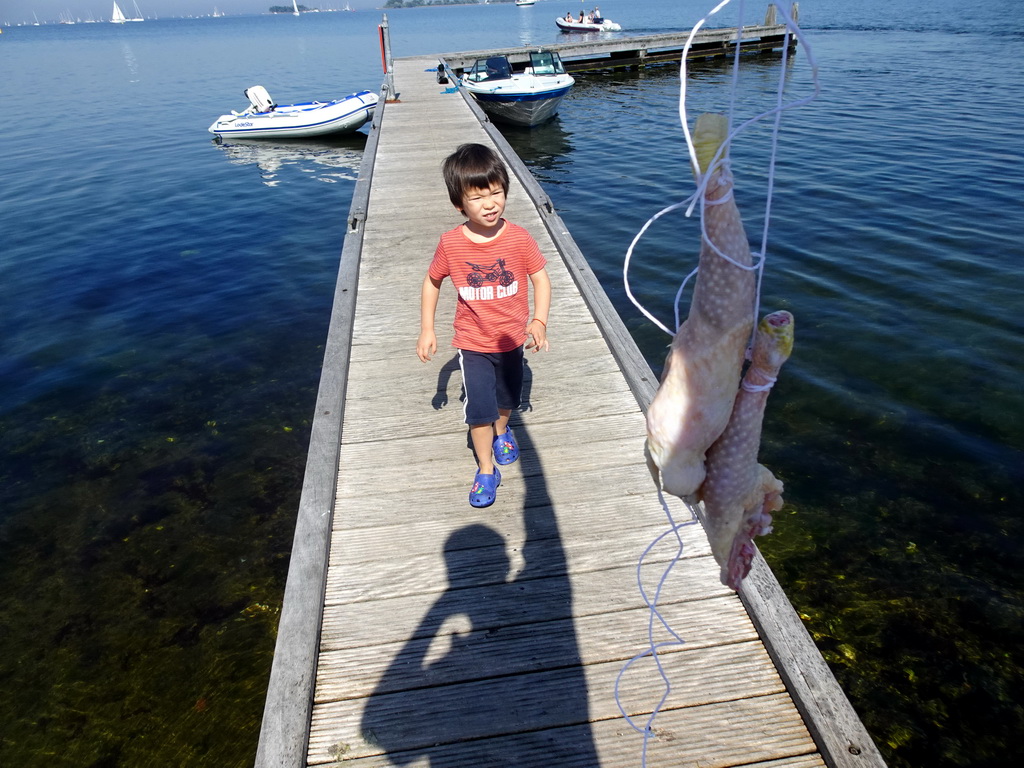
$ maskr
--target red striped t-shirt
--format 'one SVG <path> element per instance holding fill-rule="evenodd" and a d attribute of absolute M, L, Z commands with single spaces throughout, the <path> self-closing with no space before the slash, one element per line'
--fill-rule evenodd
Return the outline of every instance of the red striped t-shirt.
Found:
<path fill-rule="evenodd" d="M 450 277 L 458 293 L 454 323 L 455 335 L 452 343 L 456 348 L 482 352 L 506 352 L 526 342 L 526 326 L 529 320 L 528 277 L 544 268 L 546 261 L 534 239 L 524 228 L 506 220 L 504 229 L 496 238 L 483 244 L 472 241 L 465 235 L 462 224 L 442 235 L 427 273 L 434 281 Z"/>

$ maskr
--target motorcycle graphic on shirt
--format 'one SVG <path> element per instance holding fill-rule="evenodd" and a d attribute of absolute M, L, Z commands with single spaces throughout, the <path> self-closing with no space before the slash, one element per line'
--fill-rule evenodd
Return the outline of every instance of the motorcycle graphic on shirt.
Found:
<path fill-rule="evenodd" d="M 499 259 L 493 264 L 486 267 L 468 262 L 464 262 L 471 267 L 472 271 L 468 272 L 466 279 L 469 286 L 476 287 L 482 286 L 486 283 L 497 283 L 504 287 L 510 286 L 515 280 L 513 272 L 505 268 L 505 259 Z"/>

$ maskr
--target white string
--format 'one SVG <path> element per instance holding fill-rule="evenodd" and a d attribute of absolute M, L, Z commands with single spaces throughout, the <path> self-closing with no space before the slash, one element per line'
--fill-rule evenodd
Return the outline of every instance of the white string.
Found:
<path fill-rule="evenodd" d="M 783 42 L 783 54 L 775 107 L 742 123 L 739 127 L 733 127 L 742 41 L 738 38 L 735 51 L 726 138 L 713 157 L 706 172 L 702 174 L 689 128 L 686 107 L 686 67 L 687 55 L 697 31 L 732 0 L 723 0 L 694 26 L 683 48 L 680 71 L 680 120 L 697 183 L 697 190 L 685 200 L 662 209 L 646 222 L 631 242 L 624 259 L 623 280 L 627 296 L 646 317 L 672 337 L 676 334 L 650 313 L 633 294 L 628 281 L 628 269 L 636 245 L 653 222 L 670 212 L 685 207 L 687 218 L 700 205 L 702 248 L 705 243 L 718 255 L 737 267 L 757 272 L 753 324 L 755 328 L 759 312 L 764 265 L 766 258 L 779 132 L 783 112 L 806 104 L 820 93 L 817 65 L 809 45 L 790 15 L 778 4 L 775 9 L 783 18 L 786 29 Z M 670 573 L 683 554 L 683 542 L 679 530 L 698 521 L 696 507 L 686 503 L 691 519 L 677 524 L 659 486 L 658 498 L 669 524 L 668 529 L 656 537 L 640 556 L 637 566 L 637 583 L 642 598 L 649 610 L 647 648 L 626 662 L 616 678 L 614 693 L 617 706 L 629 726 L 643 735 L 641 766 L 646 768 L 648 747 L 656 719 L 671 694 L 671 683 L 658 655 L 663 651 L 686 643 L 656 607 Z M 725 203 L 732 198 L 732 188 L 720 199 L 708 201 L 705 194 L 711 179 L 717 172 L 723 183 L 731 182 L 731 174 L 725 154 L 734 137 L 759 121 L 774 115 L 765 209 L 760 250 L 752 255 L 752 265 L 742 265 L 720 250 L 708 237 L 705 224 L 705 206 Z M 619 692 L 621 679 L 634 663 L 648 657 L 652 658 L 664 685 L 664 692 L 641 728 L 622 706 Z M 784 96 L 790 37 L 791 33 L 802 46 L 811 69 L 813 91 L 810 96 L 787 103 Z M 642 582 L 642 569 L 646 558 L 661 541 L 671 534 L 676 535 L 677 551 L 662 573 L 652 600 L 648 596 Z M 674 300 L 675 330 L 679 329 L 681 298 L 687 284 L 699 271 L 695 267 L 681 283 Z M 749 392 L 768 392 L 776 378 L 761 374 L 766 383 L 759 385 L 741 384 Z M 655 627 L 660 625 L 673 639 L 659 642 L 655 640 Z M 744 2 L 739 0 L 737 29 L 742 31 Z"/>
<path fill-rule="evenodd" d="M 757 271 L 754 312 L 755 325 L 759 311 L 763 269 L 766 259 L 772 197 L 774 186 L 778 140 L 783 112 L 805 105 L 818 96 L 820 91 L 817 63 L 806 39 L 787 11 L 780 6 L 776 6 L 777 13 L 782 16 L 786 30 L 783 43 L 783 56 L 775 107 L 745 121 L 733 128 L 734 103 L 730 104 L 727 136 L 712 158 L 707 171 L 702 175 L 690 129 L 686 108 L 686 89 L 687 55 L 697 32 L 710 18 L 732 1 L 723 0 L 693 27 L 683 49 L 680 70 L 680 93 L 679 108 L 680 120 L 697 185 L 696 191 L 686 199 L 663 209 L 648 219 L 634 238 L 627 250 L 623 266 L 623 279 L 626 295 L 645 317 L 672 337 L 681 325 L 679 317 L 681 298 L 686 285 L 696 272 L 697 268 L 689 273 L 680 286 L 674 302 L 675 330 L 671 329 L 646 309 L 633 293 L 629 282 L 628 271 L 636 245 L 650 226 L 665 214 L 685 206 L 688 218 L 699 203 L 701 207 L 701 229 L 702 243 L 707 243 L 714 253 L 740 268 Z M 741 265 L 725 254 L 708 238 L 704 218 L 704 205 L 719 204 L 731 199 L 731 192 L 718 201 L 707 201 L 705 193 L 712 176 L 719 170 L 728 177 L 728 162 L 722 159 L 734 137 L 766 118 L 774 116 L 765 211 L 762 230 L 760 251 L 752 252 L 752 266 Z M 809 96 L 786 103 L 785 98 L 785 73 L 789 58 L 789 43 L 792 35 L 804 49 L 811 71 L 813 90 Z M 741 46 L 737 44 L 734 61 L 732 95 L 734 101 L 738 88 L 739 57 Z M 739 0 L 740 16 L 736 28 L 743 29 L 743 0 Z"/>
<path fill-rule="evenodd" d="M 741 388 L 746 391 L 751 393 L 766 392 L 770 390 L 777 381 L 777 377 L 767 374 L 758 368 L 751 367 L 741 382 Z M 753 384 L 748 380 L 748 376 L 755 372 L 761 378 L 765 380 L 765 384 Z"/>
<path fill-rule="evenodd" d="M 674 335 L 674 331 L 670 330 L 647 310 L 633 295 L 628 280 L 628 268 L 635 245 L 650 226 L 660 217 L 687 204 L 689 201 L 682 201 L 658 212 L 645 223 L 628 248 L 625 256 L 623 276 L 625 291 L 627 295 L 646 317 L 670 335 Z"/>
<path fill-rule="evenodd" d="M 693 507 L 687 504 L 691 518 L 677 524 L 660 488 L 657 497 L 669 522 L 669 528 L 654 539 L 640 556 L 636 571 L 638 588 L 642 598 L 649 610 L 648 633 L 648 648 L 627 661 L 618 674 L 614 688 L 615 701 L 623 717 L 631 728 L 643 735 L 642 765 L 646 766 L 647 749 L 656 718 L 671 692 L 671 685 L 658 653 L 663 649 L 685 644 L 685 640 L 674 630 L 656 607 L 666 580 L 683 553 L 684 544 L 679 532 L 681 528 L 694 524 L 697 520 Z M 665 686 L 662 696 L 642 727 L 638 726 L 622 705 L 619 690 L 621 679 L 634 663 L 648 656 L 652 657 Z M 677 538 L 677 551 L 663 571 L 656 588 L 653 599 L 649 598 L 643 585 L 642 572 L 645 559 L 656 546 L 671 533 Z M 655 621 L 675 639 L 662 642 L 654 642 Z"/>

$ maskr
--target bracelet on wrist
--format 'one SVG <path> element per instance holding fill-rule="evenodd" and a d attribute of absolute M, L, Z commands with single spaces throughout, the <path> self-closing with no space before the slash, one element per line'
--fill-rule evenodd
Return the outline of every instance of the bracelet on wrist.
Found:
<path fill-rule="evenodd" d="M 546 322 L 543 321 L 536 317 L 531 320 L 531 322 L 537 321 L 535 322 L 540 322 L 546 329 Z"/>

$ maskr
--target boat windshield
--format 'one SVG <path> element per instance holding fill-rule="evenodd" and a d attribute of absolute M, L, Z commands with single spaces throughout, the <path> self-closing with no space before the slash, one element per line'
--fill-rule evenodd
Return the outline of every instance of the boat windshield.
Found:
<path fill-rule="evenodd" d="M 565 70 L 561 60 L 557 53 L 549 52 L 534 52 L 530 54 L 531 63 L 530 65 L 534 74 L 539 75 L 546 75 L 565 74 Z"/>
<path fill-rule="evenodd" d="M 480 82 L 483 81 L 499 79 L 510 79 L 512 72 L 508 59 L 504 56 L 495 56 L 484 59 L 478 59 L 466 76 L 469 80 Z"/>

